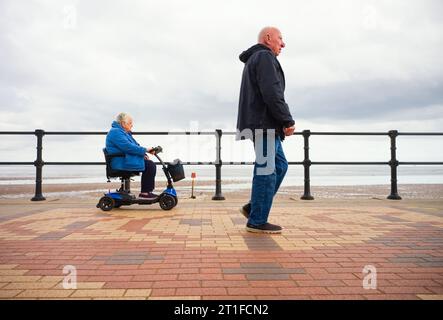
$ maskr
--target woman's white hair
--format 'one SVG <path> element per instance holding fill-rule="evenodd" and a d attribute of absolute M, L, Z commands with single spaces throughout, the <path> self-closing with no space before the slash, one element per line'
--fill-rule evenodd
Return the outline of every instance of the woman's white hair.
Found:
<path fill-rule="evenodd" d="M 127 122 L 128 119 L 132 118 L 129 114 L 122 112 L 123 113 L 119 113 L 116 118 L 116 121 L 121 124 L 121 123 L 126 122 Z"/>

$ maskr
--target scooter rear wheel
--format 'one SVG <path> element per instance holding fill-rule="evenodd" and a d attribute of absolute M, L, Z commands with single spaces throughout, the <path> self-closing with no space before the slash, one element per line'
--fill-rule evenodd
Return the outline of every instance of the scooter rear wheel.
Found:
<path fill-rule="evenodd" d="M 113 209 L 115 205 L 115 201 L 111 197 L 105 196 L 99 200 L 98 206 L 101 210 L 105 211 L 109 211 Z"/>
<path fill-rule="evenodd" d="M 175 198 L 172 196 L 167 194 L 163 194 L 159 200 L 160 207 L 164 210 L 171 210 L 176 204 Z"/>

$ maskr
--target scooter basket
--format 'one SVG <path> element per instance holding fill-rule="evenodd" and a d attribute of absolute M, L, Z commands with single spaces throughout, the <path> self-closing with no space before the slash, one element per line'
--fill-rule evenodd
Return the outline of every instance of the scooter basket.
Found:
<path fill-rule="evenodd" d="M 182 162 L 178 159 L 177 159 L 167 165 L 167 169 L 170 174 L 173 181 L 174 182 L 176 182 L 185 179 L 185 175 L 183 166 Z"/>

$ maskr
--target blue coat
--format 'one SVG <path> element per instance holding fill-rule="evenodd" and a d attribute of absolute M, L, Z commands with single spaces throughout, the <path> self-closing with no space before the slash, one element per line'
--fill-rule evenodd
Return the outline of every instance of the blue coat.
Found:
<path fill-rule="evenodd" d="M 109 154 L 123 153 L 126 157 L 116 157 L 111 160 L 111 166 L 113 170 L 136 171 L 144 171 L 145 167 L 144 156 L 147 150 L 139 145 L 133 137 L 131 133 L 125 131 L 118 122 L 114 121 L 111 129 L 108 133 L 106 139 L 106 149 Z"/>

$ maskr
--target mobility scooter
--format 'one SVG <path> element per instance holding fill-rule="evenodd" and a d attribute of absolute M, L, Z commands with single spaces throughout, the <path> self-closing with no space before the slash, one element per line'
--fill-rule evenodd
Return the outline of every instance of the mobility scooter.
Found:
<path fill-rule="evenodd" d="M 152 149 L 154 155 L 159 161 L 167 179 L 167 187 L 156 199 L 149 199 L 139 198 L 130 192 L 130 183 L 131 177 L 139 175 L 139 172 L 115 170 L 111 169 L 111 160 L 115 157 L 124 157 L 124 154 L 108 154 L 107 150 L 103 148 L 106 164 L 106 175 L 109 183 L 111 178 L 120 178 L 122 187 L 114 192 L 105 193 L 103 197 L 99 201 L 96 207 L 104 211 L 108 211 L 123 206 L 135 204 L 144 205 L 148 205 L 159 202 L 160 207 L 164 210 L 169 210 L 175 207 L 178 202 L 177 194 L 172 184 L 173 181 L 176 182 L 185 178 L 183 166 L 180 160 L 178 159 L 173 162 L 166 165 L 158 155 L 163 149 L 159 146 Z"/>

